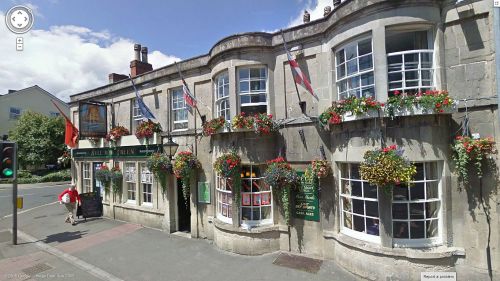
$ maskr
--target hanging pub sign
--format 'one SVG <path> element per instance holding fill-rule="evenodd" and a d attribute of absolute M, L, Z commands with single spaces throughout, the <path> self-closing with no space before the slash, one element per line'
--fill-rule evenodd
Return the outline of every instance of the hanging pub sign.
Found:
<path fill-rule="evenodd" d="M 318 180 L 307 181 L 303 179 L 301 182 L 301 188 L 297 191 L 293 192 L 293 204 L 292 213 L 293 217 L 302 219 L 310 221 L 315 221 L 319 222 L 319 209 L 318 186 Z"/>
<path fill-rule="evenodd" d="M 107 109 L 106 104 L 102 103 L 92 102 L 83 102 L 79 104 L 79 133 L 81 137 L 105 137 L 107 133 Z"/>

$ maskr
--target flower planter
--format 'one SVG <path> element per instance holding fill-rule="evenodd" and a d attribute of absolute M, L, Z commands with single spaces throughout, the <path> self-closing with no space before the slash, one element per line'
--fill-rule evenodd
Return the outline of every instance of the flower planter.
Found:
<path fill-rule="evenodd" d="M 107 141 L 103 138 L 99 138 L 100 139 L 96 142 L 93 142 L 87 139 L 81 140 L 79 140 L 78 144 L 78 148 L 99 148 L 106 147 L 107 145 Z"/>
<path fill-rule="evenodd" d="M 234 132 L 254 132 L 254 129 L 240 128 L 232 128 L 231 131 Z"/>
<path fill-rule="evenodd" d="M 161 138 L 159 134 L 158 133 L 154 133 L 153 137 L 148 139 L 148 142 L 146 142 L 146 138 L 138 139 L 135 135 L 131 135 L 123 136 L 121 138 L 117 143 L 116 141 L 116 146 L 133 146 L 150 144 L 160 144 L 161 142 Z"/>
<path fill-rule="evenodd" d="M 351 113 L 353 112 L 348 112 L 346 113 L 342 116 L 343 122 L 356 121 L 356 120 L 369 119 L 375 118 L 379 117 L 379 112 L 380 111 L 376 110 L 371 109 L 373 110 L 368 110 L 368 111 L 362 114 L 358 115 Z"/>
<path fill-rule="evenodd" d="M 406 108 L 398 109 L 394 111 L 394 116 L 411 116 L 422 115 L 443 114 L 449 114 L 456 113 L 458 110 L 457 104 L 453 103 L 452 107 L 443 108 L 443 112 L 436 112 L 432 109 L 427 109 L 418 105 L 414 106 L 410 108 Z M 383 112 L 385 117 L 390 117 L 390 116 L 387 112 Z"/>

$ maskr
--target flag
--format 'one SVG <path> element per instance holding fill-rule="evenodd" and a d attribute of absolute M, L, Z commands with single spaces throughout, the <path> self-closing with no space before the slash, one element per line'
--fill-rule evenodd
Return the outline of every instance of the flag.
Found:
<path fill-rule="evenodd" d="M 183 87 L 183 93 L 184 99 L 186 104 L 193 108 L 197 108 L 197 102 L 196 98 L 192 95 L 184 79 L 182 77 Z"/>
<path fill-rule="evenodd" d="M 296 60 L 292 58 L 291 54 L 289 52 L 287 48 L 286 50 L 288 59 L 294 78 L 295 83 L 303 86 L 308 90 L 311 95 L 317 99 L 319 99 L 318 98 L 314 92 L 310 83 L 307 77 L 301 70 Z"/>
<path fill-rule="evenodd" d="M 51 101 L 58 110 L 65 120 L 65 144 L 70 147 L 72 148 L 76 147 L 76 145 L 78 141 L 78 135 L 79 131 L 78 130 L 73 124 L 70 120 L 57 105 L 52 99 Z"/>
<path fill-rule="evenodd" d="M 139 94 L 134 82 L 133 81 L 132 77 L 129 74 L 129 77 L 130 79 L 135 92 L 136 98 L 137 103 L 140 111 L 143 117 L 143 118 L 150 119 L 156 119 L 152 112 L 150 110 L 145 104 L 142 98 Z"/>

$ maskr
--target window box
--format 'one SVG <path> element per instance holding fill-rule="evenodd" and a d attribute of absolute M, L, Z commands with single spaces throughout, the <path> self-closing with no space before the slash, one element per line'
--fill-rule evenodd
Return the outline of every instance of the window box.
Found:
<path fill-rule="evenodd" d="M 350 111 L 343 114 L 343 121 L 346 122 L 360 120 L 365 119 L 376 118 L 381 116 L 378 110 L 371 109 L 364 113 L 358 115 L 354 114 L 351 112 Z"/>
<path fill-rule="evenodd" d="M 159 133 L 154 133 L 154 136 L 151 138 L 145 138 L 139 139 L 134 135 L 130 135 L 122 136 L 120 140 L 117 142 L 117 146 L 133 146 L 137 145 L 154 144 L 160 144 L 161 142 L 161 137 Z"/>
<path fill-rule="evenodd" d="M 458 112 L 458 105 L 455 101 L 452 106 L 447 108 L 443 108 L 443 112 L 436 112 L 432 109 L 425 108 L 419 105 L 415 105 L 409 108 L 399 108 L 394 110 L 394 116 L 410 116 L 421 115 L 442 114 L 452 114 Z M 392 117 L 386 112 L 384 113 L 385 117 Z"/>
<path fill-rule="evenodd" d="M 90 139 L 86 139 L 80 140 L 78 142 L 78 147 L 79 149 L 84 148 L 96 148 L 96 147 L 100 148 L 107 147 L 108 145 L 108 141 L 104 138 L 100 138 L 96 141 L 98 142 L 91 141 Z"/>

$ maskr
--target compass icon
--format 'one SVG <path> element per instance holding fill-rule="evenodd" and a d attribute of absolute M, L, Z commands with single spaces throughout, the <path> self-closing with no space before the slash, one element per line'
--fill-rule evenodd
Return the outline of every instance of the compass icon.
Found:
<path fill-rule="evenodd" d="M 34 21 L 34 16 L 32 11 L 29 7 L 18 5 L 20 6 L 15 6 L 11 8 L 8 12 L 5 17 L 6 24 L 9 30 L 16 34 L 20 34 L 25 33 L 31 29 L 33 25 Z"/>

